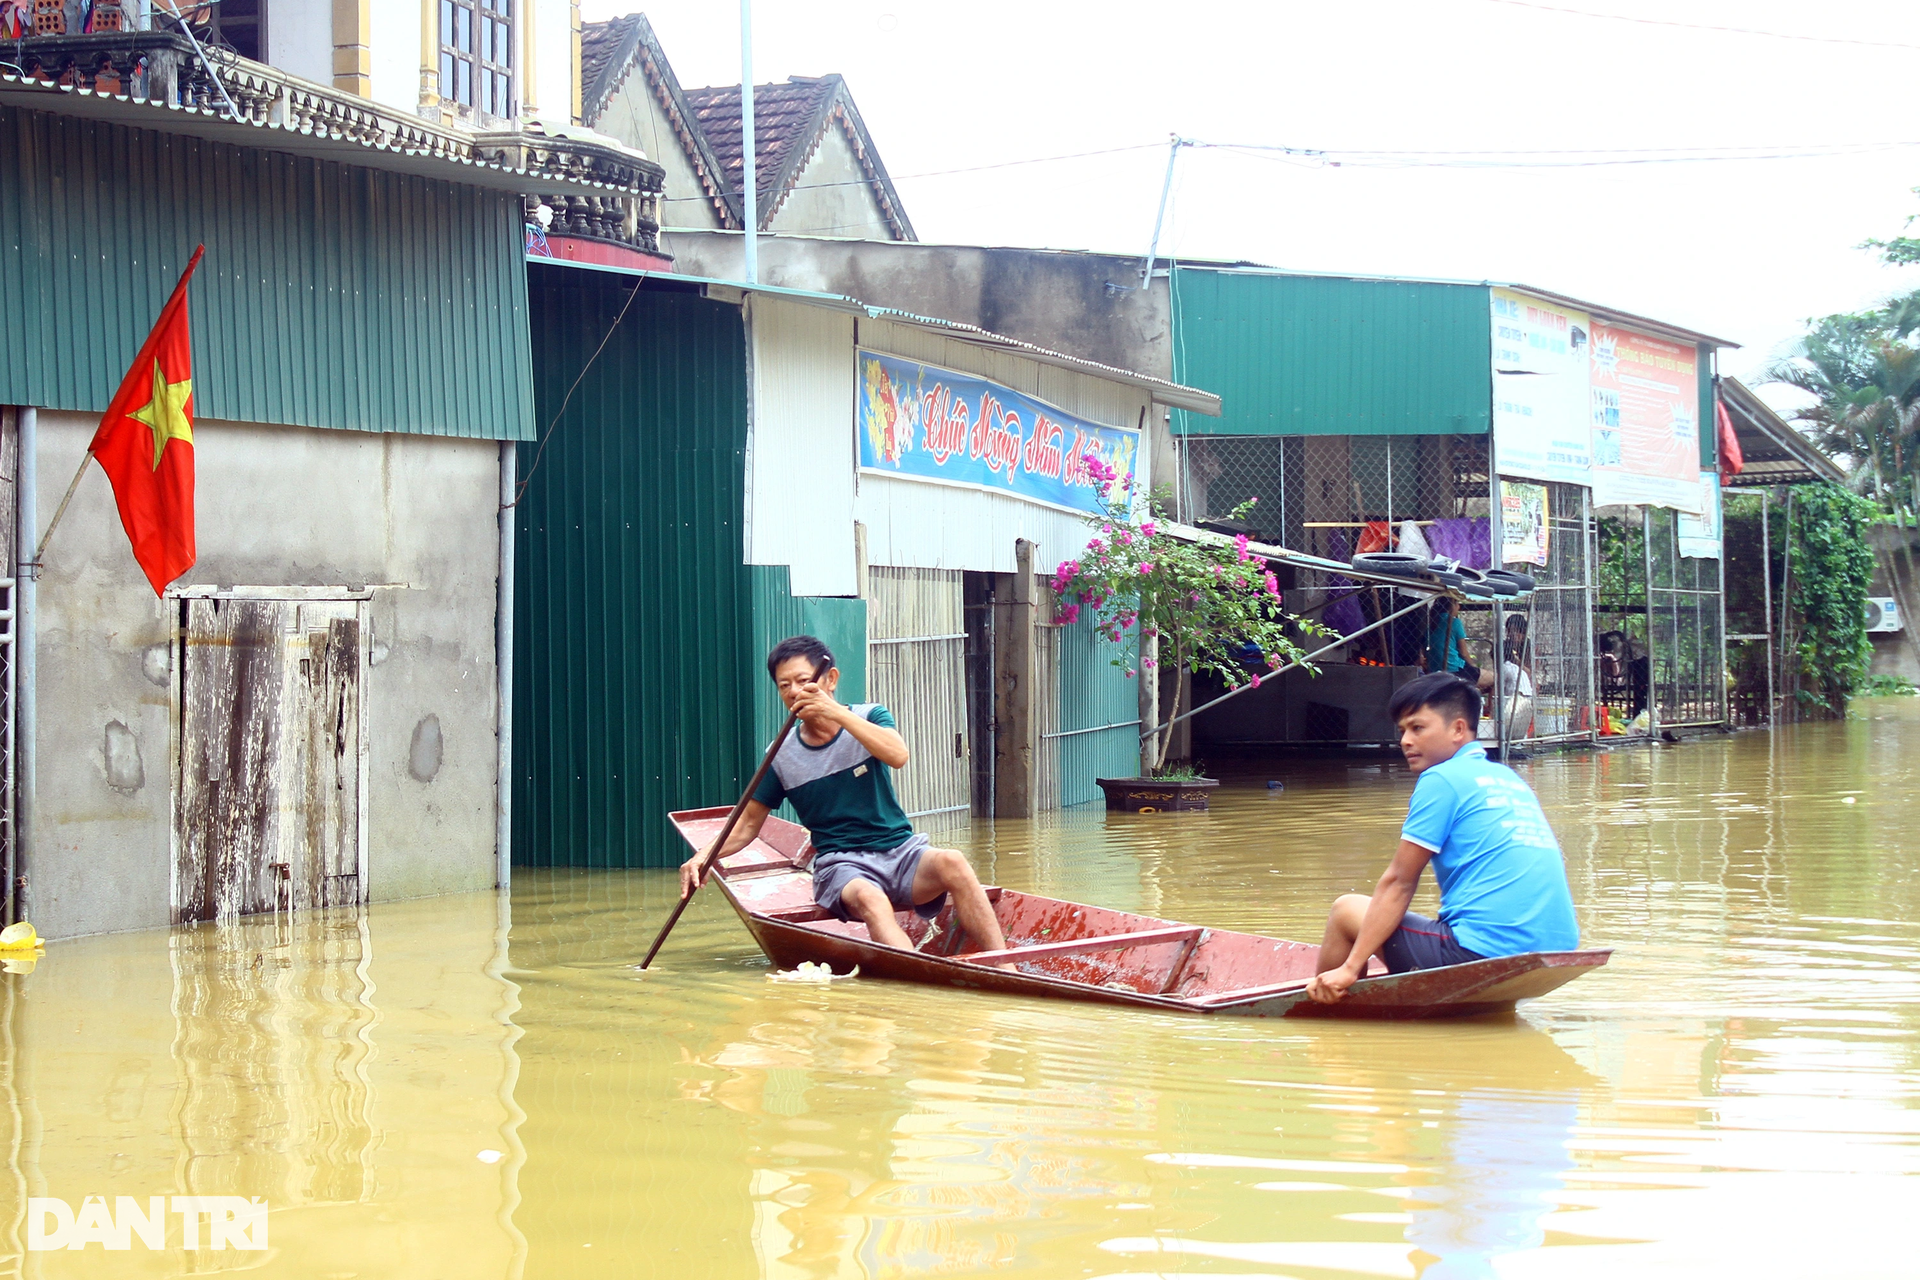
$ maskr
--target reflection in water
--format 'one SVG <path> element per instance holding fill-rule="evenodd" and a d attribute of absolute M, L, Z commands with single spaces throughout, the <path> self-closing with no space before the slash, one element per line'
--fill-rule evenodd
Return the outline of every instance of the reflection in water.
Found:
<path fill-rule="evenodd" d="M 1613 965 L 1504 1020 L 1372 1025 L 1173 1016 L 856 981 L 823 988 L 766 983 L 764 962 L 717 895 L 694 904 L 654 972 L 632 967 L 676 893 L 671 872 L 523 873 L 510 898 L 485 894 L 54 944 L 33 974 L 0 974 L 0 1275 L 146 1276 L 254 1268 L 295 1277 L 722 1277 L 728 1280 L 875 1280 L 911 1275 L 1416 1277 L 1783 1277 L 1912 1275 L 1904 1228 L 1920 1163 L 1920 744 L 1920 707 L 1870 704 L 1863 719 L 1659 749 L 1540 759 L 1525 767 L 1561 835 L 1587 940 L 1620 948 Z M 1277 936 L 1316 937 L 1331 897 L 1372 883 L 1392 847 L 1411 781 L 1398 765 L 1341 759 L 1285 765 L 1285 791 L 1230 778 L 1211 814 L 1127 816 L 1089 810 L 974 829 L 959 839 L 987 877 L 1013 887 Z M 273 1204 L 269 1255 L 214 1251 L 168 1252 L 22 1254 L 26 1197 L 262 1195 Z"/>

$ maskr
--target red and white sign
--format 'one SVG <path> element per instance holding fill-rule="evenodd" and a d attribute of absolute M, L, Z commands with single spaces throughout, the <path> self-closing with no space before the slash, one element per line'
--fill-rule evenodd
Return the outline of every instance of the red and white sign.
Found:
<path fill-rule="evenodd" d="M 1595 505 L 1650 504 L 1701 515 L 1698 408 L 1699 404 L 1698 355 L 1695 347 L 1596 322 L 1592 329 L 1590 349 L 1590 389 L 1592 420 L 1592 500 Z"/>

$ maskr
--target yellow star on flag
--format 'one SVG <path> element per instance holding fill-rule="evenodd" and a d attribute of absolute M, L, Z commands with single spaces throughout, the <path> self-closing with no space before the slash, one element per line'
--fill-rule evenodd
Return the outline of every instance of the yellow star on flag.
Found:
<path fill-rule="evenodd" d="M 188 378 L 176 383 L 167 382 L 159 361 L 155 360 L 154 365 L 151 398 L 145 406 L 132 412 L 129 416 L 151 428 L 154 439 L 153 469 L 157 470 L 169 440 L 178 438 L 191 445 L 193 441 L 191 421 L 183 410 L 192 393 L 192 380 Z"/>

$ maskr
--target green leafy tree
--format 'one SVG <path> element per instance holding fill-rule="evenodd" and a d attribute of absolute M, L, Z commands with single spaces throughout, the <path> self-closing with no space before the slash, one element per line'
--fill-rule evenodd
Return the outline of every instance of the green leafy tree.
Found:
<path fill-rule="evenodd" d="M 1876 506 L 1830 483 L 1796 489 L 1790 535 L 1787 540 L 1792 606 L 1799 616 L 1801 628 L 1789 653 L 1798 677 L 1797 698 L 1805 706 L 1843 714 L 1849 697 L 1866 685 L 1872 650 L 1866 630 L 1865 601 L 1874 576 L 1874 554 L 1867 542 L 1868 530 L 1879 514 Z"/>

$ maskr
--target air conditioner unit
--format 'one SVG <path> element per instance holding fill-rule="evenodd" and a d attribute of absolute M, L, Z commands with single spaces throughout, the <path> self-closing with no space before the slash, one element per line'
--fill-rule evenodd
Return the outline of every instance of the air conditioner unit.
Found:
<path fill-rule="evenodd" d="M 1897 600 L 1892 597 L 1867 597 L 1866 602 L 1866 630 L 1871 633 L 1888 633 L 1901 631 L 1903 627 Z"/>

